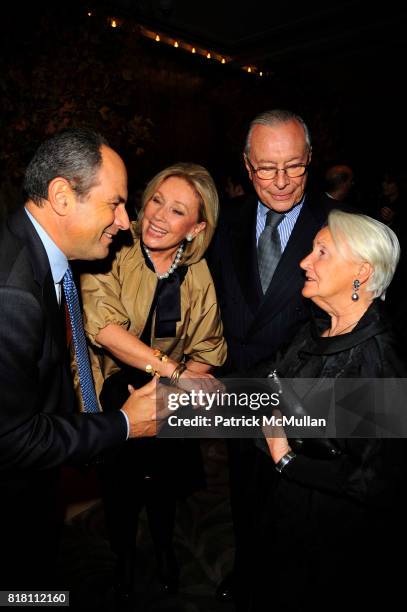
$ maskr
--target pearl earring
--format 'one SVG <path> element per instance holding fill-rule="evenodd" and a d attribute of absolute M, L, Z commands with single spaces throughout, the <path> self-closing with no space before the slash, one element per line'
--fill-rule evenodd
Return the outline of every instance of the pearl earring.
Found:
<path fill-rule="evenodd" d="M 360 286 L 360 281 L 357 279 L 356 278 L 353 282 L 353 288 L 354 292 L 353 292 L 351 297 L 352 301 L 357 301 L 359 300 L 359 296 L 357 292 L 359 290 Z"/>
<path fill-rule="evenodd" d="M 189 243 L 190 242 L 193 240 L 193 236 L 190 234 L 189 233 L 186 237 L 186 239 Z"/>

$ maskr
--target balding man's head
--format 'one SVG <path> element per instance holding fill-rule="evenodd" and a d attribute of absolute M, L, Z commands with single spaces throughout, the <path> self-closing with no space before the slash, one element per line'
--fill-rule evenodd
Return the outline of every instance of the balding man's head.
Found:
<path fill-rule="evenodd" d="M 335 200 L 344 200 L 352 187 L 353 181 L 353 171 L 348 165 L 335 165 L 328 168 L 325 174 L 325 186 L 326 192 L 330 194 Z"/>

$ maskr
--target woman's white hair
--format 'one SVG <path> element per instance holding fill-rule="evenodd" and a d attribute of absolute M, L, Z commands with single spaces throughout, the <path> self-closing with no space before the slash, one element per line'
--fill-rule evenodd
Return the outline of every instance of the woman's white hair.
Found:
<path fill-rule="evenodd" d="M 357 261 L 366 261 L 372 266 L 373 272 L 367 284 L 366 289 L 371 292 L 373 298 L 379 297 L 384 301 L 386 290 L 392 280 L 400 255 L 400 246 L 396 234 L 386 225 L 366 215 L 346 212 L 335 209 L 328 214 L 328 226 L 336 247 L 341 254 L 345 256 L 343 247 L 344 243 L 348 246 Z"/>

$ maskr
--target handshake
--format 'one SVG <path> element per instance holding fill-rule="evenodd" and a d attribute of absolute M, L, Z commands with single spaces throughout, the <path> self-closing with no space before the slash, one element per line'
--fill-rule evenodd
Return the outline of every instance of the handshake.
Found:
<path fill-rule="evenodd" d="M 168 390 L 162 379 L 154 377 L 148 383 L 138 389 L 129 384 L 128 389 L 130 395 L 123 405 L 121 409 L 127 416 L 130 427 L 129 438 L 155 436 L 171 414 L 171 409 L 168 399 Z M 221 382 L 209 374 L 204 377 L 195 374 L 187 379 L 180 379 L 176 387 L 171 387 L 172 394 L 179 393 L 184 396 L 187 391 L 195 397 L 202 398 L 208 397 L 209 393 L 218 391 L 224 388 Z M 198 408 L 206 408 L 205 400 L 198 402 Z"/>

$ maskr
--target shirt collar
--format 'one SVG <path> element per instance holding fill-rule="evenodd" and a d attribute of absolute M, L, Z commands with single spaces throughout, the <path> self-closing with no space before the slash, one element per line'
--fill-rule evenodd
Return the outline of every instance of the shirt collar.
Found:
<path fill-rule="evenodd" d="M 285 213 L 283 214 L 292 216 L 296 218 L 301 210 L 303 203 L 304 205 L 305 197 L 305 193 L 302 198 L 299 203 L 298 203 Z M 258 215 L 265 218 L 270 209 L 270 208 L 265 205 L 259 200 L 258 201 Z"/>
<path fill-rule="evenodd" d="M 44 229 L 27 209 L 25 208 L 26 213 L 33 225 L 45 249 L 49 261 L 54 283 L 60 283 L 68 267 L 68 261 L 65 255 L 57 246 Z"/>

